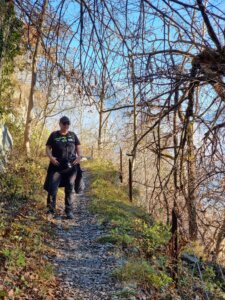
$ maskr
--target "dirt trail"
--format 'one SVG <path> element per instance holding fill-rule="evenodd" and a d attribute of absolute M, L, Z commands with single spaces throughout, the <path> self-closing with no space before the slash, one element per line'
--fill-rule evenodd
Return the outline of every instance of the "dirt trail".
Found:
<path fill-rule="evenodd" d="M 57 237 L 54 245 L 57 255 L 53 262 L 56 266 L 58 274 L 63 280 L 63 288 L 65 292 L 65 299 L 70 300 L 74 299 L 78 300 L 82 300 L 86 299 L 93 300 L 122 299 L 115 294 L 121 289 L 121 285 L 111 276 L 111 272 L 116 266 L 120 264 L 121 260 L 113 254 L 113 245 L 109 243 L 103 244 L 96 242 L 98 238 L 106 234 L 104 226 L 98 224 L 94 215 L 89 212 L 88 205 L 91 200 L 85 193 L 82 195 L 77 195 L 74 207 L 75 220 L 66 220 L 63 215 L 64 205 L 62 199 L 58 199 L 57 206 L 60 212 L 59 216 L 51 220 L 55 224 Z"/>

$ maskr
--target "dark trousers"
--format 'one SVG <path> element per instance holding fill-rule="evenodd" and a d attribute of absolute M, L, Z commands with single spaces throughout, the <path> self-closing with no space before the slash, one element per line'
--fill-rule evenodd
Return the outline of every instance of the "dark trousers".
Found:
<path fill-rule="evenodd" d="M 77 169 L 75 165 L 71 170 L 65 174 L 61 174 L 60 172 L 56 171 L 52 171 L 49 176 L 49 188 L 47 200 L 47 205 L 50 210 L 54 212 L 56 207 L 56 199 L 58 188 L 62 179 L 64 176 L 63 180 L 65 181 L 65 212 L 67 213 L 71 211 L 72 211 L 73 202 L 75 197 L 74 185 L 77 174 Z"/>

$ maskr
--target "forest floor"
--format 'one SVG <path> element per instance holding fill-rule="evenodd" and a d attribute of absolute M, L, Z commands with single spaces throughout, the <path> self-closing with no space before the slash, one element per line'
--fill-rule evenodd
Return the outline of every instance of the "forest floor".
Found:
<path fill-rule="evenodd" d="M 171 238 L 170 228 L 157 221 L 143 209 L 130 202 L 128 198 L 127 186 L 120 183 L 118 171 L 113 167 L 112 162 L 94 161 L 88 161 L 83 165 L 86 188 L 84 194 L 75 196 L 74 209 L 75 219 L 67 220 L 64 213 L 64 191 L 59 189 L 57 200 L 57 213 L 55 217 L 46 216 L 46 194 L 43 190 L 43 185 L 46 169 L 35 160 L 25 164 L 22 160 L 9 166 L 7 172 L 0 177 L 0 299 L 7 300 L 114 300 L 203 300 L 220 300 L 225 299 L 224 288 L 224 281 L 217 277 L 212 267 L 206 265 L 203 276 L 204 282 L 195 274 L 190 266 L 179 261 L 179 281 L 176 287 L 171 276 L 172 264 L 168 246 Z"/>

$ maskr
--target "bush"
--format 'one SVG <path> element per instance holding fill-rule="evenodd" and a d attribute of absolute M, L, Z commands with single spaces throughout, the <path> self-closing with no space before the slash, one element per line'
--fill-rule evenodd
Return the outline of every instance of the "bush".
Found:
<path fill-rule="evenodd" d="M 161 271 L 156 270 L 152 265 L 151 263 L 143 259 L 134 260 L 129 260 L 121 267 L 114 271 L 113 275 L 117 277 L 119 279 L 123 281 L 129 281 L 134 280 L 138 283 L 144 285 L 153 286 L 158 289 L 164 287 L 165 287 L 172 283 L 173 280 L 168 275 Z"/>

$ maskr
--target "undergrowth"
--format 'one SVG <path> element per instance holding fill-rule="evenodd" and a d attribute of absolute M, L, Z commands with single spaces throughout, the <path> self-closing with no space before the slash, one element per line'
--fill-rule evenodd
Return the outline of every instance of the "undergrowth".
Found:
<path fill-rule="evenodd" d="M 47 258 L 46 254 L 53 254 L 54 250 L 49 247 L 47 242 L 50 238 L 52 231 L 51 225 L 47 222 L 44 216 L 45 212 L 45 200 L 46 196 L 43 192 L 43 184 L 45 173 L 40 163 L 34 160 L 26 160 L 18 157 L 10 160 L 6 170 L 0 174 L 0 251 L 0 299 L 56 299 L 54 295 L 54 290 L 57 285 L 57 280 L 54 274 L 54 268 Z"/>
<path fill-rule="evenodd" d="M 90 208 L 93 213 L 97 214 L 99 222 L 108 228 L 108 234 L 99 238 L 97 242 L 115 244 L 125 259 L 123 265 L 113 272 L 113 276 L 124 282 L 135 281 L 140 288 L 144 289 L 155 299 L 195 299 L 196 295 L 200 299 L 206 299 L 206 291 L 210 299 L 225 299 L 220 284 L 217 284 L 213 278 L 214 274 L 212 269 L 207 270 L 204 274 L 204 285 L 196 274 L 192 275 L 192 269 L 179 262 L 179 276 L 177 284 L 172 278 L 172 261 L 168 251 L 168 247 L 171 237 L 170 228 L 155 220 L 143 209 L 129 202 L 127 186 L 121 185 L 119 181 L 119 174 L 111 162 L 99 160 L 85 162 L 85 167 L 91 172 L 91 181 L 89 193 L 92 198 Z M 124 294 L 130 294 L 130 291 L 124 291 Z"/>

